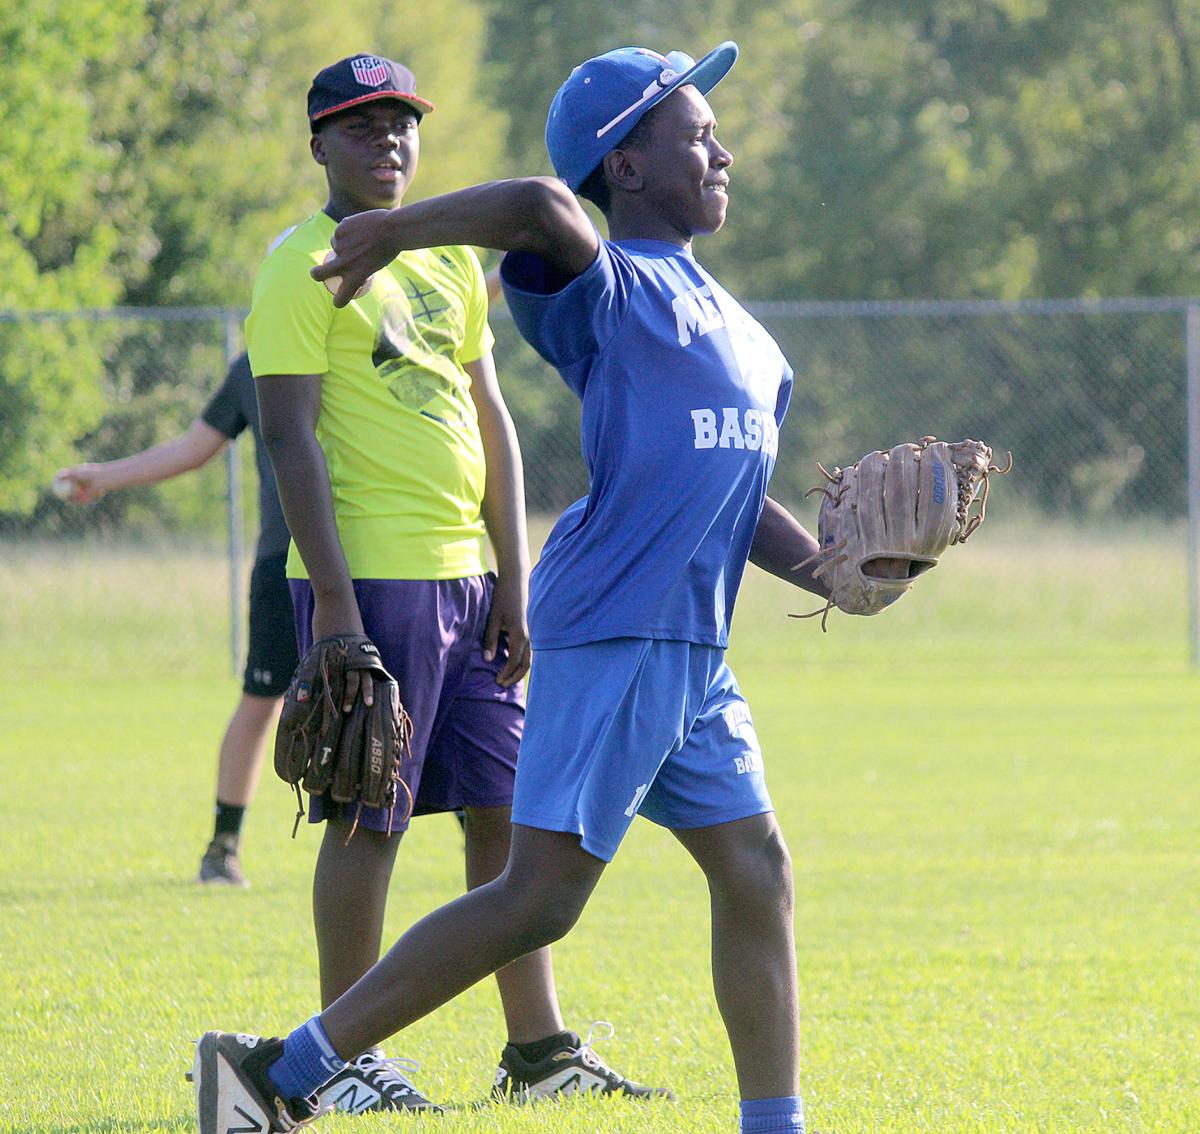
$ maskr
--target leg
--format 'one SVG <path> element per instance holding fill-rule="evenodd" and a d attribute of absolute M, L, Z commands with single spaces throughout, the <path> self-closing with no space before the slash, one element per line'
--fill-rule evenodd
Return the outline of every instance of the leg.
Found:
<path fill-rule="evenodd" d="M 712 969 L 717 1002 L 729 1037 L 742 1099 L 756 1099 L 798 1095 L 799 1016 L 793 918 L 793 890 L 790 857 L 774 815 L 769 813 L 729 823 L 673 832 L 705 872 L 710 891 L 712 918 Z"/>
<path fill-rule="evenodd" d="M 281 698 L 275 695 L 260 695 L 244 692 L 227 726 L 219 751 L 215 815 L 213 836 L 201 860 L 198 881 L 204 884 L 246 886 L 238 856 L 241 826 L 245 810 L 254 797 L 260 775 L 267 743 L 278 715 Z"/>
<path fill-rule="evenodd" d="M 564 1025 L 558 1004 L 550 949 L 546 947 L 528 954 L 495 972 L 504 1011 L 509 1042 L 520 1044 L 533 1042 L 563 1031 Z M 475 889 L 501 876 L 507 862 L 511 839 L 510 808 L 465 808 L 466 856 L 466 878 L 468 890 Z"/>
<path fill-rule="evenodd" d="M 499 877 L 433 912 L 411 927 L 367 974 L 321 1013 L 321 1022 L 340 1057 L 352 1057 L 422 1017 L 489 974 L 562 937 L 573 926 L 607 864 L 581 849 L 577 836 L 514 825 L 509 863 Z"/>
<path fill-rule="evenodd" d="M 283 698 L 298 661 L 292 603 L 285 574 L 286 552 L 258 557 L 252 570 L 249 591 L 248 648 L 243 681 L 243 696 L 229 724 L 221 745 L 216 798 L 223 803 L 245 807 L 253 801 L 268 741 L 271 737 Z"/>
<path fill-rule="evenodd" d="M 238 860 L 238 846 L 244 813 L 256 793 L 265 754 L 289 680 L 298 660 L 292 617 L 292 607 L 285 577 L 285 554 L 260 556 L 252 570 L 249 597 L 249 644 L 243 682 L 243 695 L 227 727 L 220 746 L 217 774 L 216 809 L 213 838 L 201 862 L 199 882 L 245 885 Z"/>
<path fill-rule="evenodd" d="M 220 744 L 216 795 L 219 802 L 244 807 L 252 802 L 258 785 L 268 740 L 272 735 L 281 703 L 281 697 L 243 693 Z"/>
<path fill-rule="evenodd" d="M 379 958 L 389 882 L 401 837 L 359 827 L 347 844 L 352 822 L 339 818 L 327 820 L 314 874 L 313 910 L 319 960 L 321 1004 L 326 1008 L 370 969 Z"/>

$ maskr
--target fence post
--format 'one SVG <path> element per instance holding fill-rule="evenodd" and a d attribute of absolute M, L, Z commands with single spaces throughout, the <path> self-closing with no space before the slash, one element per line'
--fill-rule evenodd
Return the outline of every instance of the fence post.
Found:
<path fill-rule="evenodd" d="M 1188 563 L 1190 630 L 1190 658 L 1193 668 L 1200 668 L 1200 306 L 1193 302 L 1186 307 L 1187 428 L 1188 520 L 1189 541 Z"/>
<path fill-rule="evenodd" d="M 232 671 L 236 676 L 240 671 L 245 651 L 243 619 L 241 615 L 242 579 L 242 565 L 244 552 L 242 485 L 239 439 L 235 438 L 226 448 L 228 557 L 229 579 L 229 604 L 231 623 L 230 642 Z M 227 311 L 224 318 L 224 347 L 227 369 L 231 364 L 239 350 L 238 325 L 239 321 L 235 312 Z"/>

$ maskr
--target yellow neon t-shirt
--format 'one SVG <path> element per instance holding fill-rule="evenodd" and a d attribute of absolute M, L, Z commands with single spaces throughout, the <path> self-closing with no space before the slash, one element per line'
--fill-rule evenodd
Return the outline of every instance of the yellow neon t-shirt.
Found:
<path fill-rule="evenodd" d="M 245 333 L 254 375 L 316 374 L 321 376 L 321 405 L 316 432 L 328 465 L 338 532 L 352 578 L 449 579 L 484 573 L 482 505 L 486 462 L 465 366 L 489 352 L 495 342 L 487 322 L 487 296 L 481 265 L 472 250 L 455 246 L 405 252 L 375 276 L 370 292 L 338 311 L 325 284 L 313 280 L 308 271 L 326 257 L 336 222 L 319 212 L 302 224 L 266 258 L 258 273 Z M 304 578 L 307 574 L 293 541 L 288 560 L 288 577 Z"/>

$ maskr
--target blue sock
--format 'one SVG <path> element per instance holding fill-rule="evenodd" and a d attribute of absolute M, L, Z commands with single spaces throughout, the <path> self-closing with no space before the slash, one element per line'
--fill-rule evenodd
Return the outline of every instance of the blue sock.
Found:
<path fill-rule="evenodd" d="M 774 1098 L 743 1100 L 740 1105 L 740 1134 L 804 1134 L 804 1124 L 802 1100 L 799 1096 L 785 1096 Z"/>
<path fill-rule="evenodd" d="M 319 1016 L 315 1016 L 285 1037 L 283 1055 L 267 1069 L 268 1077 L 284 1098 L 305 1098 L 344 1068 L 347 1064 L 339 1058 L 321 1024 Z"/>

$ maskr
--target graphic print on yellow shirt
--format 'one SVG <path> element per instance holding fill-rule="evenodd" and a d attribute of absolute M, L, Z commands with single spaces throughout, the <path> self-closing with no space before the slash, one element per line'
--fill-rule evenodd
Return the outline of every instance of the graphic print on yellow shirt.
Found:
<path fill-rule="evenodd" d="M 394 396 L 407 407 L 437 417 L 428 407 L 444 390 L 459 391 L 464 376 L 455 359 L 464 331 L 459 311 L 451 306 L 444 295 L 436 289 L 423 290 L 417 282 L 406 277 L 400 280 L 404 292 L 385 294 L 380 302 L 380 322 L 372 362 Z"/>
<path fill-rule="evenodd" d="M 466 365 L 484 356 L 493 347 L 482 268 L 471 249 L 448 247 L 406 252 L 375 275 L 371 291 L 339 311 L 327 289 L 308 274 L 328 253 L 335 222 L 320 212 L 298 227 L 263 263 L 257 278 L 245 336 L 254 374 L 315 374 L 321 377 L 321 406 L 316 432 L 328 465 L 339 535 L 353 578 L 457 579 L 485 571 L 481 509 L 485 475 L 484 455 Z M 293 543 L 288 566 L 289 577 L 305 577 L 304 567 Z"/>

